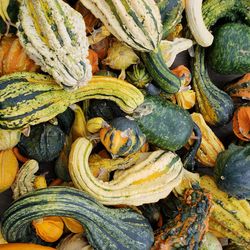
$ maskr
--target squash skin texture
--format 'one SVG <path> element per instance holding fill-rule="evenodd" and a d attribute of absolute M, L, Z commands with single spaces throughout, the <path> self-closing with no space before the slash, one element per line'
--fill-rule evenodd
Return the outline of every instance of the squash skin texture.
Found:
<path fill-rule="evenodd" d="M 214 174 L 215 179 L 217 184 L 220 189 L 226 192 L 230 195 L 239 199 L 250 199 L 250 185 L 249 181 L 250 175 L 250 168 L 249 170 L 250 162 L 250 145 L 247 145 L 244 147 L 231 144 L 227 150 L 219 154 L 216 163 Z"/>
<path fill-rule="evenodd" d="M 228 23 L 223 25 L 216 30 L 214 34 L 215 38 L 213 44 L 209 50 L 208 55 L 208 61 L 213 70 L 221 74 L 244 74 L 250 72 L 250 27 L 244 24 L 234 23 Z"/>
<path fill-rule="evenodd" d="M 175 151 L 179 149 L 186 144 L 192 132 L 193 128 L 193 122 L 188 112 L 180 107 L 168 101 L 162 101 L 159 97 L 151 96 L 145 96 L 145 100 L 143 104 L 134 112 L 133 117 L 138 124 L 141 130 L 146 136 L 148 142 L 160 148 Z"/>
<path fill-rule="evenodd" d="M 4 213 L 2 219 L 2 232 L 5 239 L 9 242 L 33 242 L 37 240 L 31 235 L 30 226 L 31 221 L 46 216 L 66 216 L 77 220 L 85 227 L 87 239 L 94 249 L 103 250 L 107 249 L 114 250 L 121 249 L 123 250 L 128 249 L 140 250 L 142 249 L 149 250 L 153 242 L 153 231 L 147 220 L 141 215 L 129 209 L 113 209 L 105 207 L 99 203 L 90 196 L 83 192 L 74 188 L 56 186 L 58 187 L 51 187 L 34 191 L 27 194 L 13 203 Z"/>
<path fill-rule="evenodd" d="M 3 250 L 18 250 L 16 249 L 21 250 L 56 250 L 55 248 L 44 246 L 36 244 L 28 243 L 10 243 L 6 244 L 2 244 L 0 247 Z"/>

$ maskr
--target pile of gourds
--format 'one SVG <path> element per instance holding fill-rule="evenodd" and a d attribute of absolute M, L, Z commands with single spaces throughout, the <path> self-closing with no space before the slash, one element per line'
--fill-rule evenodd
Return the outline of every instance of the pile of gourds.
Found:
<path fill-rule="evenodd" d="M 131 249 L 136 250 L 185 249 L 191 250 L 250 249 L 250 143 L 250 3 L 246 0 L 184 0 L 82 0 L 76 1 L 1 0 L 0 5 L 0 193 L 11 189 L 13 202 L 1 216 L 0 225 L 0 249 L 52 249 L 67 250 L 90 249 Z M 181 51 L 187 60 L 180 63 L 176 58 Z"/>

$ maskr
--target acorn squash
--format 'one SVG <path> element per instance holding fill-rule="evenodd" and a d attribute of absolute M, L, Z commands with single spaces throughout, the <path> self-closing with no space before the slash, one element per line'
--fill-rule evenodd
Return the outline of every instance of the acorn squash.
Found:
<path fill-rule="evenodd" d="M 31 127 L 31 129 L 29 137 L 21 136 L 21 140 L 18 144 L 18 147 L 21 153 L 29 157 L 29 158 L 37 160 L 39 162 L 46 162 L 54 160 L 59 154 L 63 147 L 65 139 L 65 135 L 61 129 L 57 126 L 53 125 L 49 123 L 43 123 Z"/>
<path fill-rule="evenodd" d="M 220 189 L 226 192 L 230 195 L 240 199 L 250 199 L 250 185 L 249 181 L 250 175 L 250 145 L 242 146 L 238 146 L 231 144 L 227 150 L 220 153 L 217 158 L 214 173 L 215 180 L 217 184 Z"/>

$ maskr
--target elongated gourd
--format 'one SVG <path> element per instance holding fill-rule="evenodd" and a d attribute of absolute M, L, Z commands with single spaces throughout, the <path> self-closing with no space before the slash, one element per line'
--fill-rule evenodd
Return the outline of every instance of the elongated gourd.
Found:
<path fill-rule="evenodd" d="M 69 171 L 73 182 L 76 187 L 87 192 L 94 197 L 100 202 L 107 205 L 124 204 L 137 206 L 142 204 L 155 202 L 162 198 L 166 197 L 172 190 L 176 186 L 182 181 L 183 169 L 180 158 L 175 153 L 159 150 L 148 153 L 142 153 L 139 161 L 128 169 L 115 172 L 114 179 L 109 182 L 103 182 L 94 177 L 89 167 L 88 159 L 92 149 L 92 145 L 90 141 L 85 138 L 78 138 L 72 145 L 69 160 Z"/>
<path fill-rule="evenodd" d="M 195 52 L 195 56 L 193 72 L 193 85 L 196 95 L 197 100 L 196 105 L 197 110 L 202 114 L 206 122 L 212 125 L 216 126 L 223 125 L 229 122 L 233 115 L 234 105 L 232 100 L 229 95 L 228 95 L 223 91 L 216 87 L 210 79 L 208 72 L 207 66 L 205 64 L 205 59 L 204 50 L 201 46 L 197 46 Z"/>
<path fill-rule="evenodd" d="M 87 194 L 74 188 L 56 186 L 58 187 L 49 187 L 44 189 L 40 189 L 29 193 L 16 201 L 5 211 L 2 217 L 2 233 L 5 239 L 9 242 L 35 242 L 40 240 L 32 235 L 30 223 L 34 220 L 47 216 L 63 216 L 70 217 L 80 222 L 85 228 L 87 239 L 94 249 L 103 250 L 131 249 L 136 250 L 146 249 L 149 250 L 153 242 L 153 232 L 151 227 L 146 219 L 142 215 L 137 213 L 130 209 L 113 209 L 105 207 Z"/>
<path fill-rule="evenodd" d="M 88 54 L 88 40 L 85 31 L 85 24 L 83 18 L 80 13 L 79 13 L 62 0 L 56 0 L 52 1 L 48 0 L 39 1 L 35 0 L 23 0 L 21 2 L 17 25 L 18 29 L 18 35 L 20 42 L 25 49 L 27 53 L 37 64 L 41 66 L 42 70 L 51 74 L 58 84 L 67 89 L 74 89 L 85 85 L 90 79 L 92 75 L 91 66 L 87 58 Z"/>
<path fill-rule="evenodd" d="M 65 90 L 56 84 L 52 77 L 45 75 L 27 72 L 17 73 L 4 76 L 0 78 L 0 128 L 9 129 L 15 129 L 24 127 L 29 125 L 33 125 L 50 120 L 60 113 L 66 110 L 69 105 L 87 99 L 107 99 L 116 102 L 125 113 L 132 113 L 136 107 L 143 102 L 143 94 L 135 87 L 131 84 L 113 77 L 99 76 L 94 76 L 88 84 L 88 85 L 71 92 Z"/>
<path fill-rule="evenodd" d="M 202 13 L 202 0 L 186 0 L 185 3 L 185 9 L 188 25 L 195 39 L 198 44 L 204 47 L 207 47 L 211 45 L 213 41 L 213 36 L 208 30 L 203 20 Z"/>

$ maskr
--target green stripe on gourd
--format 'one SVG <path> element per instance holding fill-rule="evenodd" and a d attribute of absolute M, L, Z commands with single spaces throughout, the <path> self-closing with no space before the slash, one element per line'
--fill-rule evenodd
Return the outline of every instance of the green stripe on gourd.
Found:
<path fill-rule="evenodd" d="M 195 52 L 195 56 L 193 74 L 193 86 L 196 93 L 197 102 L 196 106 L 199 111 L 203 116 L 206 122 L 207 122 L 211 125 L 215 125 L 216 126 L 225 124 L 230 121 L 232 117 L 234 106 L 233 102 L 229 95 L 228 95 L 223 91 L 217 88 L 212 82 L 209 77 L 207 68 L 205 64 L 205 56 L 204 50 L 201 46 L 197 46 Z"/>
<path fill-rule="evenodd" d="M 16 73 L 4 76 L 0 78 L 0 127 L 7 129 L 15 129 L 24 127 L 28 125 L 33 125 L 47 121 L 66 110 L 67 107 L 72 104 L 87 99 L 105 99 L 114 101 L 125 113 L 132 113 L 136 107 L 142 103 L 144 98 L 141 92 L 134 86 L 122 80 L 116 78 L 103 76 L 94 76 L 86 87 L 84 86 L 74 91 L 68 92 L 57 85 L 51 77 L 40 74 L 25 72 L 27 73 Z"/>
<path fill-rule="evenodd" d="M 109 249 L 112 250 L 122 249 L 120 250 L 131 249 L 137 250 L 146 249 L 150 249 L 153 242 L 153 231 L 147 220 L 141 215 L 129 209 L 115 209 L 107 208 L 100 204 L 87 194 L 79 190 L 68 187 L 61 187 L 51 187 L 34 191 L 23 196 L 13 203 L 5 212 L 2 217 L 2 233 L 5 239 L 9 242 L 43 242 L 32 234 L 31 222 L 36 219 L 42 218 L 46 216 L 62 216 L 74 218 L 81 223 L 84 227 L 88 241 L 92 245 L 94 249 L 103 250 Z"/>
<path fill-rule="evenodd" d="M 53 76 L 57 83 L 66 88 L 70 89 L 85 85 L 91 79 L 91 67 L 87 58 L 88 52 L 88 40 L 85 31 L 85 25 L 82 17 L 83 16 L 61 0 L 50 1 L 32 0 L 24 0 L 21 4 L 19 13 L 18 32 L 19 40 L 29 56 L 39 65 L 40 65 L 43 71 L 47 72 Z"/>
<path fill-rule="evenodd" d="M 78 188 L 85 191 L 102 203 L 108 205 L 124 204 L 137 206 L 142 204 L 155 202 L 165 197 L 181 182 L 184 170 L 180 158 L 175 154 L 171 152 L 167 152 L 160 150 L 148 153 L 141 153 L 140 158 L 135 164 L 128 169 L 115 172 L 114 179 L 108 182 L 104 182 L 94 177 L 89 167 L 88 161 L 93 147 L 90 141 L 85 138 L 78 138 L 72 145 L 69 160 L 69 172 L 74 185 Z"/>

